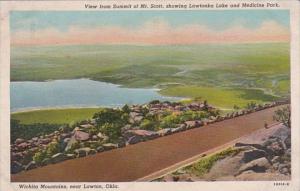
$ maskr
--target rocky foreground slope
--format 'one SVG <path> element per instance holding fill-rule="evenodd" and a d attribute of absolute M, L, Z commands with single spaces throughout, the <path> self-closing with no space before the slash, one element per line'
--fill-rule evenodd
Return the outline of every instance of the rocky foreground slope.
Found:
<path fill-rule="evenodd" d="M 114 149 L 123 147 L 141 142 L 146 141 L 195 128 L 245 115 L 280 105 L 285 103 L 278 102 L 262 105 L 255 105 L 249 109 L 241 109 L 225 115 L 220 115 L 218 110 L 205 102 L 203 103 L 195 102 L 187 104 L 166 102 L 153 101 L 148 104 L 128 106 L 121 109 L 106 109 L 96 114 L 92 120 L 85 120 L 71 126 L 64 126 L 57 131 L 27 140 L 21 137 L 17 138 L 11 146 L 11 174 L 19 173 L 24 170 L 30 170 L 35 168 L 57 163 L 67 160 L 86 156 Z"/>
<path fill-rule="evenodd" d="M 266 180 L 290 180 L 291 176 L 291 130 L 281 124 L 269 129 L 262 130 L 242 139 L 243 142 L 236 143 L 233 147 L 203 158 L 193 164 L 180 169 L 172 173 L 155 180 L 156 181 L 204 181 L 202 180 L 214 181 L 219 180 L 224 181 L 229 181 L 238 180 L 242 181 L 253 180 L 259 181 Z"/>

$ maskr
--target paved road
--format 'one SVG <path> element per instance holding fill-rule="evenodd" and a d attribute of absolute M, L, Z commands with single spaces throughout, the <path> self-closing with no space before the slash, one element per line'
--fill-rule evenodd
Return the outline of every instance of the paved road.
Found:
<path fill-rule="evenodd" d="M 190 158 L 196 155 L 227 143 L 233 140 L 248 134 L 264 127 L 265 121 L 269 124 L 273 123 L 272 115 L 277 108 L 272 108 L 216 123 L 199 128 L 189 130 L 157 139 L 128 146 L 124 148 L 112 150 L 107 152 L 100 153 L 86 157 L 70 160 L 21 173 L 11 176 L 11 181 L 16 182 L 113 182 L 134 181 L 153 173 Z"/>

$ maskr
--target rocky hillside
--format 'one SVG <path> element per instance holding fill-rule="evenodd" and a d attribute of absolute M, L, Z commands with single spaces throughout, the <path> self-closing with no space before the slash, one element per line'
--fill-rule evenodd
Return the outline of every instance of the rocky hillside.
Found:
<path fill-rule="evenodd" d="M 18 137 L 11 145 L 11 173 L 17 173 L 23 170 L 29 170 L 53 163 L 57 163 L 66 160 L 89 155 L 113 149 L 125 147 L 127 145 L 149 140 L 194 128 L 198 128 L 208 124 L 218 122 L 268 108 L 273 107 L 283 103 L 276 103 L 261 105 L 255 105 L 248 109 L 243 109 L 221 116 L 219 110 L 209 105 L 205 102 L 195 102 L 186 104 L 174 102 L 165 102 L 153 101 L 147 104 L 127 106 L 115 109 L 110 108 L 106 108 L 97 113 L 95 113 L 93 119 L 82 121 L 71 126 L 63 126 L 56 131 L 29 139 L 22 137 Z"/>
<path fill-rule="evenodd" d="M 258 141 L 255 133 L 251 136 L 245 138 L 246 143 L 240 142 L 235 144 L 235 146 L 218 153 L 202 158 L 197 162 L 160 178 L 154 181 L 201 181 L 205 180 L 212 181 L 218 180 L 223 181 L 239 180 L 243 181 L 248 180 L 255 180 L 259 181 L 266 180 L 289 180 L 291 177 L 291 133 L 290 129 L 282 125 L 278 125 L 280 126 L 274 127 L 275 131 L 265 130 L 272 133 L 266 133 L 267 137 L 259 136 L 260 141 Z M 251 139 L 255 139 L 252 144 L 250 143 Z M 260 131 L 260 134 L 265 134 Z"/>

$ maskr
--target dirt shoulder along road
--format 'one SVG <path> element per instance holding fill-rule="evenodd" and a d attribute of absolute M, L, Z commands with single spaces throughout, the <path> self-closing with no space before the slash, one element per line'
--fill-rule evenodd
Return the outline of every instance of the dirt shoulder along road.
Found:
<path fill-rule="evenodd" d="M 11 176 L 11 182 L 117 182 L 134 181 L 185 160 L 214 148 L 219 147 L 233 140 L 251 133 L 259 129 L 264 128 L 264 122 L 270 124 L 274 123 L 273 118 L 274 111 L 283 106 L 279 106 L 223 121 L 163 137 L 129 146 L 81 158 L 66 161 L 56 164 L 50 165 L 32 170 L 19 173 Z"/>

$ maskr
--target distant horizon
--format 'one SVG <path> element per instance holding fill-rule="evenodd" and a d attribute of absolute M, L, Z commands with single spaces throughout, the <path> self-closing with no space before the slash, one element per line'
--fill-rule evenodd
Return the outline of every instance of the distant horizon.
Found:
<path fill-rule="evenodd" d="M 242 10 L 208 11 L 203 11 L 126 11 L 89 12 L 75 11 L 13 11 L 10 16 L 11 42 L 12 46 L 37 45 L 85 45 L 108 44 L 143 45 L 194 45 L 198 44 L 233 43 L 237 44 L 275 42 L 289 42 L 290 38 L 289 19 L 289 11 L 285 10 Z"/>
<path fill-rule="evenodd" d="M 13 48 L 18 48 L 25 47 L 23 48 L 29 47 L 27 48 L 33 47 L 31 48 L 40 47 L 52 47 L 75 46 L 126 46 L 145 47 L 154 47 L 159 46 L 157 47 L 170 46 L 174 47 L 179 46 L 194 46 L 213 45 L 221 45 L 219 46 L 226 45 L 248 45 L 269 44 L 288 44 L 291 42 L 254 42 L 236 43 L 225 42 L 223 43 L 219 43 L 215 42 L 217 43 L 208 43 L 190 44 L 116 44 L 92 44 L 56 44 L 38 45 L 17 45 L 11 44 Z"/>

